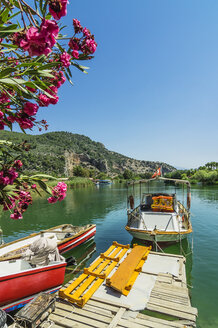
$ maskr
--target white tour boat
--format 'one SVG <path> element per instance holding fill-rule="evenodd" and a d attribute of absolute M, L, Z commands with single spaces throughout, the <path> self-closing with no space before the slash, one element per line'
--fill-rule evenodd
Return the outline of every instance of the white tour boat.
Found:
<path fill-rule="evenodd" d="M 186 207 L 180 202 L 177 199 L 176 193 L 166 193 L 158 192 L 156 193 L 150 192 L 140 194 L 140 204 L 136 207 L 134 207 L 134 199 L 133 195 L 128 197 L 128 203 L 130 206 L 127 211 L 128 217 L 128 221 L 125 228 L 132 236 L 138 239 L 155 242 L 179 242 L 189 234 L 192 232 L 192 227 L 190 219 L 190 206 L 191 200 L 190 185 L 189 181 L 159 177 L 158 176 L 152 179 L 142 180 L 134 182 L 130 182 L 129 185 L 133 185 L 136 183 L 144 183 L 148 184 L 152 181 L 156 181 L 158 180 L 172 182 L 175 184 L 179 184 L 186 185 L 187 189 L 187 205 Z"/>

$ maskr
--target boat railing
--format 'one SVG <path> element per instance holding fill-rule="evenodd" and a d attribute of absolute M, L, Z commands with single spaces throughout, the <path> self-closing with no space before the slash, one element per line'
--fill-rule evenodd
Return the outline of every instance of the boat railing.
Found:
<path fill-rule="evenodd" d="M 142 218 L 140 214 L 140 206 L 139 206 L 136 208 L 131 212 L 129 210 L 128 215 L 128 220 L 127 225 L 129 226 L 131 225 L 133 220 L 141 221 L 143 224 L 143 228 L 147 230 L 147 228 L 145 224 L 144 220 L 142 220 Z"/>

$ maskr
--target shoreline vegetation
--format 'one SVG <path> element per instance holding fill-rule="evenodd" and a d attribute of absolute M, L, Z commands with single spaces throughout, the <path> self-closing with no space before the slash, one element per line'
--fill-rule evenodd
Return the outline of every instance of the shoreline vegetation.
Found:
<path fill-rule="evenodd" d="M 191 184 L 212 185 L 218 185 L 218 169 L 209 167 L 209 169 L 206 165 L 197 169 L 183 170 L 178 170 L 168 173 L 163 176 L 176 179 L 188 180 Z M 67 178 L 56 178 L 60 181 L 64 181 L 67 185 L 70 188 L 91 187 L 95 186 L 95 181 L 98 179 L 105 179 L 109 180 L 114 183 L 124 183 L 130 180 L 134 180 L 145 179 L 151 178 L 152 174 L 139 175 L 135 175 L 130 171 L 126 172 L 127 170 L 121 175 L 114 177 L 109 176 L 104 173 L 102 173 L 95 178 L 86 176 L 87 177 L 81 176 L 75 176 Z M 49 185 L 52 187 L 57 183 L 57 179 L 52 181 L 49 181 Z M 85 169 L 82 171 L 84 172 L 87 170 Z"/>
<path fill-rule="evenodd" d="M 57 176 L 57 180 L 55 180 L 48 182 L 51 187 L 56 184 L 58 180 L 65 182 L 69 188 L 90 187 L 94 186 L 96 180 L 100 179 L 105 180 L 109 180 L 114 183 L 124 183 L 130 180 L 134 180 L 147 179 L 151 178 L 152 174 L 153 173 L 137 174 L 129 170 L 125 170 L 123 174 L 120 174 L 114 177 L 107 175 L 104 171 L 97 174 L 92 170 L 79 166 L 74 166 L 74 176 L 69 178 L 63 177 L 61 178 Z M 202 166 L 197 169 L 179 170 L 175 170 L 169 173 L 164 174 L 165 177 L 170 178 L 178 179 L 187 180 L 192 184 L 213 185 L 218 185 L 218 163 L 216 162 L 205 163 L 205 166 Z"/>

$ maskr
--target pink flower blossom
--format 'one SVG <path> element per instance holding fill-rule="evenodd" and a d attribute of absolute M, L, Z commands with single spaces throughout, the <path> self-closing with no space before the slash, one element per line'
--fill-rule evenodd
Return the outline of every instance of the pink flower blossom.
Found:
<path fill-rule="evenodd" d="M 36 189 L 37 188 L 36 184 L 35 184 L 31 185 L 32 190 L 33 189 Z"/>
<path fill-rule="evenodd" d="M 44 94 L 40 94 L 38 97 L 38 102 L 39 106 L 43 107 L 47 107 L 50 103 L 50 98 L 49 98 L 45 95 Z"/>
<path fill-rule="evenodd" d="M 2 111 L 0 111 L 0 121 L 4 116 L 4 115 Z"/>
<path fill-rule="evenodd" d="M 14 213 L 10 215 L 10 218 L 15 220 L 19 219 L 23 219 L 23 217 L 21 213 L 17 211 L 14 211 Z"/>
<path fill-rule="evenodd" d="M 56 95 L 52 95 L 52 97 L 50 99 L 50 103 L 54 105 L 57 104 L 58 100 L 59 102 L 59 97 Z"/>
<path fill-rule="evenodd" d="M 39 106 L 36 104 L 34 104 L 30 102 L 26 102 L 23 107 L 23 110 L 27 115 L 32 116 L 36 114 L 38 110 Z"/>
<path fill-rule="evenodd" d="M 65 67 L 69 67 L 71 63 L 70 61 L 71 59 L 71 55 L 66 52 L 65 52 L 60 56 L 60 60 L 63 66 Z"/>
<path fill-rule="evenodd" d="M 26 86 L 26 89 L 33 93 L 35 93 L 37 90 L 34 88 Z"/>
<path fill-rule="evenodd" d="M 55 203 L 59 200 L 57 198 L 53 197 L 49 197 L 48 200 L 49 203 Z"/>
<path fill-rule="evenodd" d="M 81 32 L 83 28 L 82 27 L 79 20 L 75 19 L 73 19 L 73 24 L 75 32 L 76 33 L 77 33 Z"/>
<path fill-rule="evenodd" d="M 71 39 L 68 44 L 71 49 L 74 50 L 80 50 L 80 39 L 74 37 L 72 38 Z"/>
<path fill-rule="evenodd" d="M 40 28 L 34 27 L 30 27 L 23 38 L 18 38 L 18 42 L 19 46 L 28 52 L 30 56 L 35 56 L 43 55 L 41 54 L 47 55 L 51 52 L 51 48 L 53 47 L 56 42 L 56 38 L 58 34 L 59 30 L 59 28 L 55 21 L 52 21 L 43 19 Z"/>
<path fill-rule="evenodd" d="M 52 195 L 52 197 L 48 198 L 48 202 L 51 203 L 57 203 L 55 202 L 63 200 L 66 196 L 67 186 L 65 183 L 61 182 L 60 182 L 56 185 L 58 186 L 53 187 L 52 192 L 53 197 Z"/>
<path fill-rule="evenodd" d="M 20 168 L 23 166 L 23 162 L 22 164 L 21 160 L 15 160 L 14 162 L 14 166 L 19 169 Z"/>
<path fill-rule="evenodd" d="M 72 52 L 72 56 L 77 59 L 79 58 L 79 52 L 77 50 L 73 50 Z"/>
<path fill-rule="evenodd" d="M 34 125 L 31 119 L 27 118 L 17 118 L 16 120 L 19 124 L 22 129 L 31 129 L 33 126 Z"/>
<path fill-rule="evenodd" d="M 66 0 L 50 0 L 49 3 L 49 11 L 53 17 L 54 19 L 59 20 L 61 17 L 66 16 L 67 12 L 67 5 L 68 1 Z"/>
<path fill-rule="evenodd" d="M 90 31 L 85 27 L 85 29 L 84 27 L 82 31 L 83 33 L 86 37 L 90 37 L 91 35 Z"/>
<path fill-rule="evenodd" d="M 82 49 L 83 53 L 88 54 L 92 54 L 96 51 L 97 43 L 92 39 L 86 39 L 84 44 L 83 45 L 81 49 Z"/>

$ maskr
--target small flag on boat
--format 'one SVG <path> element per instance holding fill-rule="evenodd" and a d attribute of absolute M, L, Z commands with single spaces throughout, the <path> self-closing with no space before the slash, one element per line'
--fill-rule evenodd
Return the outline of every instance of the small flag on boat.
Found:
<path fill-rule="evenodd" d="M 152 176 L 152 178 L 154 178 L 158 176 L 161 176 L 162 175 L 162 171 L 161 167 L 159 167 Z"/>

